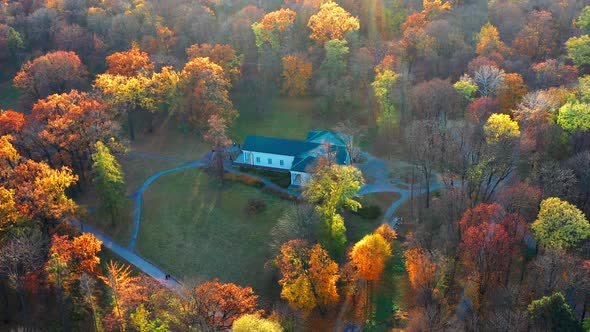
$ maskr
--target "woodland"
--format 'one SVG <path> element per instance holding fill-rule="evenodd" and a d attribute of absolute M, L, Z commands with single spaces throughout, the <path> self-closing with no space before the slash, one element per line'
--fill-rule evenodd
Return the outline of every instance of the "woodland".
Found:
<path fill-rule="evenodd" d="M 590 0 L 0 0 L 0 330 L 13 331 L 462 331 L 590 331 Z M 311 130 L 330 130 L 355 137 L 347 146 L 354 164 L 337 166 L 328 154 L 316 164 L 312 181 L 294 193 L 279 173 L 231 168 L 236 148 L 249 134 L 301 139 Z"/>

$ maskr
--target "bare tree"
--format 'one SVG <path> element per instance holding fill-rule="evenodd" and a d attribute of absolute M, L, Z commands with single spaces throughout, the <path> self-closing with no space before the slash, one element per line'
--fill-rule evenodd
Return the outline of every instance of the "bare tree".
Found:
<path fill-rule="evenodd" d="M 23 322 L 28 322 L 27 311 L 25 300 L 25 283 L 27 274 L 35 271 L 42 267 L 43 263 L 43 242 L 41 235 L 38 231 L 31 231 L 16 236 L 7 242 L 0 250 L 0 274 L 7 277 L 9 286 L 13 288 L 16 292 L 20 302 L 23 318 Z"/>
<path fill-rule="evenodd" d="M 479 88 L 479 91 L 482 96 L 487 96 L 494 95 L 498 87 L 504 80 L 505 72 L 503 70 L 491 65 L 484 65 L 479 68 L 474 74 L 474 80 L 477 84 Z"/>
<path fill-rule="evenodd" d="M 358 148 L 361 138 L 365 136 L 366 132 L 366 128 L 358 125 L 354 123 L 349 119 L 339 122 L 332 129 L 345 144 L 346 149 L 352 161 L 356 160 L 360 153 L 360 149 Z"/>

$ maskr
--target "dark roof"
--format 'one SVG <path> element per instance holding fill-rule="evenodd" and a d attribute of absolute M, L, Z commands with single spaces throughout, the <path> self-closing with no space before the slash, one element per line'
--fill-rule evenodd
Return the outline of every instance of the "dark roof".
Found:
<path fill-rule="evenodd" d="M 346 135 L 337 133 L 329 131 L 315 130 L 317 131 L 312 131 L 308 132 L 307 136 L 306 141 L 318 143 L 324 143 L 326 142 L 331 144 L 344 146 L 346 145 L 343 139 L 348 136 Z"/>
<path fill-rule="evenodd" d="M 259 152 L 290 156 L 296 156 L 300 154 L 317 148 L 320 144 L 303 141 L 259 136 L 247 136 L 243 145 L 242 150 Z"/>
<path fill-rule="evenodd" d="M 315 165 L 315 163 L 317 159 L 317 157 L 313 156 L 309 156 L 305 158 L 296 158 L 293 162 L 292 166 L 290 170 L 292 171 L 301 172 L 306 172 L 307 167 L 311 165 L 313 168 Z"/>

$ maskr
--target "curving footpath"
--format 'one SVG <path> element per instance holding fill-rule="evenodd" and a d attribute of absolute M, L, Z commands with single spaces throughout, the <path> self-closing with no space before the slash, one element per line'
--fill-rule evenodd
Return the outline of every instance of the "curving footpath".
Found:
<path fill-rule="evenodd" d="M 141 214 L 144 192 L 152 183 L 160 177 L 170 173 L 187 169 L 207 166 L 212 154 L 208 153 L 199 160 L 193 161 L 188 161 L 180 159 L 136 152 L 131 152 L 131 156 L 140 158 L 182 162 L 185 164 L 157 172 L 144 181 L 140 188 L 129 197 L 135 201 L 133 228 L 131 239 L 127 247 L 118 244 L 110 237 L 93 227 L 72 219 L 70 223 L 84 232 L 92 233 L 109 249 L 148 275 L 159 281 L 163 285 L 171 289 L 180 291 L 182 287 L 181 283 L 173 278 L 165 279 L 167 273 L 134 252 L 138 239 L 141 222 Z M 392 216 L 400 206 L 411 197 L 411 191 L 390 183 L 388 163 L 367 153 L 362 154 L 368 160 L 364 163 L 357 166 L 364 172 L 375 178 L 375 184 L 365 184 L 357 194 L 362 195 L 371 193 L 388 192 L 400 194 L 400 198 L 392 203 L 384 215 L 384 221 L 390 224 L 393 229 L 397 227 L 397 219 Z M 227 164 L 223 166 L 226 171 L 255 177 L 267 186 L 279 191 L 297 196 L 301 193 L 280 187 L 266 178 L 237 170 Z M 431 187 L 431 191 L 443 188 L 443 184 L 435 182 Z M 425 189 L 415 191 L 415 194 L 425 193 Z"/>

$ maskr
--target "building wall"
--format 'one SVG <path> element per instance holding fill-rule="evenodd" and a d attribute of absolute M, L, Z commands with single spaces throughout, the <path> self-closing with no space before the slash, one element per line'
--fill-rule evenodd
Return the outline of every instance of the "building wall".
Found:
<path fill-rule="evenodd" d="M 291 168 L 294 158 L 293 156 L 288 156 L 257 152 L 249 151 L 243 151 L 246 163 L 253 165 L 258 166 L 288 170 Z M 248 153 L 250 153 L 250 157 L 248 157 Z M 283 165 L 281 165 L 281 161 L 283 161 Z M 270 163 L 268 162 L 270 158 Z"/>
<path fill-rule="evenodd" d="M 291 171 L 291 184 L 293 185 L 297 185 L 301 186 L 307 184 L 311 179 L 312 175 L 308 173 L 299 172 Z M 297 183 L 297 176 L 300 176 L 300 183 Z"/>

